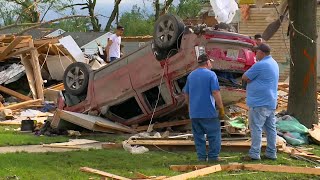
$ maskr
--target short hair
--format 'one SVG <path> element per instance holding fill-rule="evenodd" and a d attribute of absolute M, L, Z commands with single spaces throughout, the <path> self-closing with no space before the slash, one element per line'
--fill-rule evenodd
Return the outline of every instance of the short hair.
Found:
<path fill-rule="evenodd" d="M 262 35 L 260 34 L 256 34 L 254 37 L 254 39 L 260 39 L 261 38 L 262 40 Z"/>
<path fill-rule="evenodd" d="M 119 25 L 115 28 L 118 30 L 124 30 L 124 27 L 120 25 Z"/>

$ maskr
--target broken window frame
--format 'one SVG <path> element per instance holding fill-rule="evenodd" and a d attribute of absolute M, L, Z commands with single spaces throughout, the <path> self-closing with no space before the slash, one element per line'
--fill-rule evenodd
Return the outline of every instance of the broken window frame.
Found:
<path fill-rule="evenodd" d="M 112 119 L 116 118 L 117 120 L 115 121 L 125 122 L 134 120 L 142 117 L 146 115 L 146 113 L 144 109 L 144 108 L 139 101 L 139 98 L 137 96 L 133 96 L 131 97 L 130 97 L 115 103 L 109 106 L 108 107 L 106 112 L 106 116 Z M 134 99 L 138 106 L 141 111 L 141 114 L 134 116 L 128 119 L 126 119 L 123 117 L 119 116 L 119 114 L 113 114 L 115 113 L 110 110 L 111 107 L 116 106 L 122 104 L 131 99 L 133 98 Z M 111 116 L 114 118 L 111 118 L 109 117 Z"/>
<path fill-rule="evenodd" d="M 160 95 L 164 101 L 166 103 L 164 104 L 159 106 L 159 104 L 157 105 L 156 110 L 157 111 L 165 108 L 173 104 L 173 101 L 171 93 L 168 87 L 166 82 L 163 82 L 161 86 Z M 159 84 L 157 85 L 149 86 L 143 90 L 140 94 L 142 98 L 142 102 L 143 100 L 145 104 L 146 104 L 149 111 L 149 112 L 153 112 L 154 110 L 154 106 L 153 108 L 147 99 L 144 93 L 156 87 L 159 89 L 160 85 Z M 156 96 L 158 97 L 158 92 Z"/>

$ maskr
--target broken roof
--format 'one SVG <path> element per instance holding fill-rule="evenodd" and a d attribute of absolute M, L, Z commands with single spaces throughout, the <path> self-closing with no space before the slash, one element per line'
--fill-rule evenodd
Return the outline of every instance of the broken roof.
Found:
<path fill-rule="evenodd" d="M 75 41 L 78 45 L 80 47 L 81 47 L 100 37 L 104 35 L 105 34 L 107 33 L 105 32 L 66 32 L 61 36 L 65 36 L 63 37 L 70 35 Z"/>
<path fill-rule="evenodd" d="M 47 35 L 48 34 L 57 30 L 58 29 L 48 28 L 34 28 L 36 29 L 32 29 L 22 34 L 25 35 L 31 35 L 33 39 L 40 39 Z M 23 28 L 13 27 L 12 28 L 4 29 L 5 30 L 0 30 L 0 35 L 3 34 L 15 34 L 19 33 L 22 29 Z"/>

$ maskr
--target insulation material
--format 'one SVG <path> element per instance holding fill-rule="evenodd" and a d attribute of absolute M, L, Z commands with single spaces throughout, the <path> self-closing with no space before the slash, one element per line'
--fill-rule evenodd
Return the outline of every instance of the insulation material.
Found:
<path fill-rule="evenodd" d="M 80 62 L 87 63 L 86 58 L 85 60 L 84 54 L 81 50 L 80 48 L 71 36 L 70 35 L 59 39 L 60 44 L 62 44 L 67 51 L 71 54 L 75 61 Z"/>
<path fill-rule="evenodd" d="M 0 84 L 8 84 L 17 80 L 21 78 L 25 73 L 25 67 L 22 65 L 17 64 L 13 64 L 5 70 L 1 71 L 0 74 Z"/>

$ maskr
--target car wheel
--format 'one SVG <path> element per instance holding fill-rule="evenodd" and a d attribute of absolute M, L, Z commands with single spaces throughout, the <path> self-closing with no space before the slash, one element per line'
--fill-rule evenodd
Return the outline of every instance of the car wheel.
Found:
<path fill-rule="evenodd" d="M 69 65 L 65 71 L 63 77 L 63 81 L 65 89 L 67 92 L 73 95 L 79 95 L 83 94 L 87 92 L 87 90 L 89 79 L 89 74 L 91 70 L 90 66 L 86 64 L 80 62 L 76 62 Z"/>
<path fill-rule="evenodd" d="M 154 41 L 155 45 L 161 49 L 169 49 L 174 45 L 176 45 L 178 40 L 181 36 L 181 33 L 183 33 L 184 27 L 184 25 L 180 18 L 175 16 L 171 14 L 167 14 L 162 16 L 156 21 L 154 29 Z"/>

